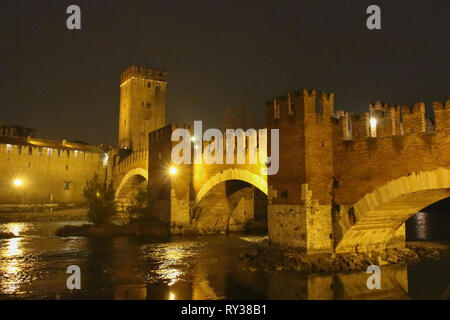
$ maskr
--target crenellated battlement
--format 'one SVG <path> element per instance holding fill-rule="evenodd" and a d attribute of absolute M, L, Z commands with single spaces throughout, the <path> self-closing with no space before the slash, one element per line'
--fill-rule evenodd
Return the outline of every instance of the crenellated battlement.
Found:
<path fill-rule="evenodd" d="M 279 96 L 267 101 L 268 119 L 271 120 L 279 120 L 291 118 L 314 117 L 318 119 L 322 118 L 324 115 L 332 117 L 334 113 L 334 93 L 327 93 L 314 90 L 303 89 L 299 90 L 293 91 L 281 96 Z"/>
<path fill-rule="evenodd" d="M 446 132 L 450 131 L 450 99 L 447 99 L 446 103 L 445 101 L 445 106 L 442 102 L 438 101 L 433 101 L 433 106 L 435 121 L 435 127 L 437 131 L 446 131 Z"/>
<path fill-rule="evenodd" d="M 432 125 L 431 119 L 426 119 L 426 108 L 423 102 L 416 103 L 412 107 L 408 106 L 395 106 L 387 103 L 377 102 L 369 104 L 369 112 L 350 114 L 340 110 L 335 113 L 337 121 L 333 122 L 336 127 L 334 131 L 337 136 L 338 140 L 363 140 L 367 138 L 380 138 L 392 136 L 399 136 L 424 133 L 428 131 L 443 131 L 450 130 L 450 99 L 444 104 L 438 101 L 433 102 L 434 118 L 435 126 Z"/>
<path fill-rule="evenodd" d="M 131 66 L 122 72 L 120 77 L 121 81 L 121 83 L 123 83 L 133 77 L 140 78 L 155 80 L 162 81 L 164 82 L 167 81 L 167 72 L 162 70 L 152 69 L 141 66 Z"/>

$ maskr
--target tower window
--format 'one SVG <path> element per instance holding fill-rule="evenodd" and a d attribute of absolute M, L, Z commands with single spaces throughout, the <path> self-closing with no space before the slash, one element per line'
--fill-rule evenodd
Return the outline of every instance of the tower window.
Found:
<path fill-rule="evenodd" d="M 147 87 L 150 88 L 151 88 L 151 84 L 150 80 L 147 84 Z"/>
<path fill-rule="evenodd" d="M 69 190 L 70 187 L 70 183 L 68 182 L 64 182 L 64 190 Z"/>

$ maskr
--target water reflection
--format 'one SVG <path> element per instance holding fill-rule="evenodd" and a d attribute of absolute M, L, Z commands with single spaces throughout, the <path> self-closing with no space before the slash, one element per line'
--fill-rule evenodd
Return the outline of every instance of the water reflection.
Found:
<path fill-rule="evenodd" d="M 21 232 L 24 228 L 24 224 L 16 223 L 10 223 L 6 231 L 13 233 L 17 237 L 6 240 L 7 242 L 6 250 L 2 250 L 2 254 L 1 255 L 4 261 L 5 261 L 0 268 L 2 275 L 5 279 L 2 279 L 1 286 L 2 291 L 8 294 L 12 294 L 16 292 L 20 287 L 21 281 L 20 273 L 22 269 L 18 259 L 22 253 L 20 242 L 21 238 L 19 237 Z"/>
<path fill-rule="evenodd" d="M 369 275 L 364 272 L 341 274 L 317 274 L 279 273 L 269 274 L 248 265 L 246 261 L 238 258 L 240 254 L 254 249 L 256 240 L 248 237 L 243 240 L 236 236 L 186 237 L 173 237 L 171 241 L 163 243 L 153 243 L 142 237 L 61 238 L 51 235 L 58 226 L 53 223 L 39 224 L 0 224 L 0 229 L 15 232 L 19 237 L 0 241 L 0 297 L 83 299 L 162 299 L 167 300 L 192 299 L 382 299 L 437 298 L 442 297 L 450 281 L 448 273 L 449 259 L 432 262 L 435 269 L 423 269 L 419 264 L 412 267 L 400 266 L 386 266 L 381 269 L 381 290 L 368 290 L 366 282 Z M 66 267 L 73 264 L 79 265 L 82 271 L 82 291 L 68 291 L 65 285 L 67 277 Z M 417 282 L 425 277 L 427 281 Z"/>

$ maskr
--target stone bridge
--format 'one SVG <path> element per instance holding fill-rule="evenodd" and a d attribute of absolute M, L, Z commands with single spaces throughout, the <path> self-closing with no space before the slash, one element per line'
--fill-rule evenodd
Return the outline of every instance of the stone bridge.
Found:
<path fill-rule="evenodd" d="M 434 121 L 433 126 L 425 117 L 425 106 L 421 102 L 412 107 L 383 104 L 378 102 L 370 105 L 370 113 L 350 114 L 334 111 L 334 95 L 304 89 L 268 101 L 268 128 L 280 128 L 280 169 L 277 175 L 269 176 L 269 237 L 271 242 L 303 248 L 308 252 L 347 252 L 381 250 L 389 246 L 404 246 L 405 234 L 404 222 L 417 212 L 433 203 L 450 196 L 450 99 L 445 105 L 439 102 L 433 103 Z"/>
<path fill-rule="evenodd" d="M 125 210 L 126 207 L 132 204 L 135 193 L 138 189 L 147 187 L 148 175 L 148 150 L 138 150 L 136 151 L 122 156 L 118 156 L 113 160 L 115 161 L 112 174 L 113 178 L 113 183 L 115 190 L 115 196 L 119 211 Z"/>
<path fill-rule="evenodd" d="M 387 247 L 404 245 L 405 235 L 404 222 L 426 206 L 450 196 L 450 99 L 445 105 L 439 102 L 433 104 L 434 124 L 425 118 L 425 107 L 423 103 L 408 107 L 376 103 L 370 105 L 369 113 L 353 114 L 334 111 L 334 95 L 303 89 L 267 101 L 267 129 L 279 129 L 279 170 L 277 174 L 268 176 L 261 173 L 266 160 L 253 164 L 188 164 L 173 165 L 171 158 L 172 148 L 178 143 L 171 141 L 172 131 L 181 127 L 171 124 L 149 133 L 149 151 L 131 155 L 117 164 L 117 197 L 132 194 L 132 190 L 148 182 L 149 201 L 156 216 L 171 225 L 172 233 L 182 233 L 194 231 L 221 232 L 240 230 L 255 216 L 256 192 L 267 196 L 266 203 L 269 239 L 271 243 L 301 248 L 309 253 L 381 250 Z M 229 186 L 237 181 L 244 182 L 240 189 Z M 176 166 L 177 174 L 170 174 L 169 169 Z"/>

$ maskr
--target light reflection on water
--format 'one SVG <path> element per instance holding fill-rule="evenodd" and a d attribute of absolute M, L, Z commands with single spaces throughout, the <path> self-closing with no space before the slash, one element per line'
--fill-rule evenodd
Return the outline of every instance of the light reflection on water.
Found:
<path fill-rule="evenodd" d="M 19 274 L 21 271 L 20 263 L 15 257 L 20 256 L 22 252 L 20 245 L 21 238 L 19 237 L 21 232 L 24 227 L 24 223 L 11 223 L 6 231 L 11 232 L 18 237 L 6 240 L 7 242 L 6 250 L 2 250 L 2 257 L 5 257 L 6 262 L 0 266 L 1 273 L 5 274 L 4 278 L 6 279 L 2 280 L 0 288 L 8 294 L 12 294 L 16 292 L 19 288 L 21 283 L 21 279 Z"/>
<path fill-rule="evenodd" d="M 407 240 L 432 240 L 449 241 L 449 231 L 448 233 L 450 222 L 450 213 L 444 210 L 441 212 L 430 212 L 424 211 L 416 214 L 406 221 L 406 230 Z"/>
<path fill-rule="evenodd" d="M 368 275 L 364 272 L 341 274 L 304 275 L 283 273 L 271 274 L 249 268 L 245 261 L 238 259 L 239 254 L 252 250 L 262 238 L 248 236 L 174 237 L 169 242 L 153 243 L 143 238 L 131 237 L 84 238 L 80 237 L 61 238 L 54 236 L 54 231 L 66 222 L 12 223 L 0 224 L 0 231 L 12 232 L 20 237 L 0 241 L 0 298 L 13 298 L 114 299 L 327 299 L 405 299 L 417 296 L 424 298 L 440 298 L 450 282 L 448 272 L 444 272 L 449 265 L 449 259 L 432 263 L 433 271 L 426 275 L 428 280 L 422 283 L 416 280 L 423 278 L 422 266 L 414 266 L 412 274 L 407 266 L 394 266 L 382 268 L 382 290 L 374 292 L 367 289 L 366 282 Z M 65 286 L 67 277 L 66 268 L 73 264 L 79 265 L 82 271 L 82 291 L 69 292 Z M 432 277 L 436 277 L 432 288 L 425 287 Z"/>

